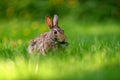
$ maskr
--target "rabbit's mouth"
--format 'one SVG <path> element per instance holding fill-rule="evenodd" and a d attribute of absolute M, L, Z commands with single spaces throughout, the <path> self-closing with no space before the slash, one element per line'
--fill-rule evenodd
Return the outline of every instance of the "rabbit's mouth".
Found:
<path fill-rule="evenodd" d="M 61 44 L 66 44 L 66 42 L 58 42 Z"/>
<path fill-rule="evenodd" d="M 59 42 L 58 40 L 58 44 L 69 46 L 67 45 L 70 43 L 66 42 Z"/>
<path fill-rule="evenodd" d="M 68 42 L 62 41 L 64 42 L 59 41 L 56 37 L 55 40 L 58 44 L 67 45 L 68 45 Z"/>

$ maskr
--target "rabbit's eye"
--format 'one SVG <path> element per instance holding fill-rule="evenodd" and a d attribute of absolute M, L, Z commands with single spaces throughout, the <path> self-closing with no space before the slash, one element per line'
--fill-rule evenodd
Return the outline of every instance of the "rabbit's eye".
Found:
<path fill-rule="evenodd" d="M 54 34 L 57 34 L 57 31 L 54 31 Z"/>

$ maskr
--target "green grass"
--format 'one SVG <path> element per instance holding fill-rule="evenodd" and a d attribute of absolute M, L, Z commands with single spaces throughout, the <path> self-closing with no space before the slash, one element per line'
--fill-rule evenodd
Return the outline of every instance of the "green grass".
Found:
<path fill-rule="evenodd" d="M 68 20 L 64 20 L 64 19 L 60 21 L 61 27 L 64 28 L 69 44 L 64 51 L 60 50 L 59 50 L 55 52 L 49 52 L 47 56 L 42 56 L 36 53 L 36 54 L 29 55 L 27 52 L 28 41 L 33 38 L 39 35 L 39 34 L 48 30 L 47 26 L 42 22 L 41 23 L 37 21 L 24 21 L 18 20 L 14 20 L 1 22 L 0 27 L 0 79 L 82 79 L 89 80 L 87 79 L 94 80 L 118 80 L 120 79 L 119 75 L 120 69 L 120 34 L 119 30 L 120 30 L 119 24 L 115 23 L 108 22 L 106 23 L 92 23 L 82 24 L 78 22 L 73 22 L 70 18 L 68 22 Z M 67 22 L 62 22 L 65 21 Z"/>

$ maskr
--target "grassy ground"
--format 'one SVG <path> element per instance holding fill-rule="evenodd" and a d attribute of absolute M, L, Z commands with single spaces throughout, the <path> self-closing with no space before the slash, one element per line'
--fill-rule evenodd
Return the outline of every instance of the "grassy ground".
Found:
<path fill-rule="evenodd" d="M 51 52 L 46 56 L 42 56 L 38 54 L 35 54 L 29 55 L 26 50 L 28 45 L 28 41 L 32 38 L 33 38 L 39 35 L 39 34 L 48 30 L 47 26 L 41 20 L 40 22 L 36 21 L 23 21 L 15 19 L 14 20 L 8 21 L 1 21 L 0 26 L 0 79 L 82 79 L 89 80 L 87 79 L 98 80 L 118 80 L 120 79 L 119 75 L 120 69 L 120 29 L 119 24 L 111 22 L 102 23 L 90 22 L 84 23 L 76 22 L 71 19 L 67 20 L 64 19 L 60 21 L 61 28 L 62 27 L 65 31 L 66 36 L 67 34 L 67 39 L 69 43 L 69 45 L 65 50 L 65 51 L 60 50 L 55 52 Z"/>

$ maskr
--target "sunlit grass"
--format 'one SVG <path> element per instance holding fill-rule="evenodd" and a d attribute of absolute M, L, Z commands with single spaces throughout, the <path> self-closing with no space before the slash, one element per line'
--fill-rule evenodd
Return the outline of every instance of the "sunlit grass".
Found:
<path fill-rule="evenodd" d="M 114 65 L 119 64 L 118 62 L 120 62 L 119 56 L 115 56 L 111 58 L 108 58 L 104 52 L 99 52 L 101 53 L 95 53 L 95 54 L 91 56 L 87 54 L 83 56 L 85 57 L 81 59 L 81 58 L 73 56 L 64 57 L 64 59 L 59 58 L 58 56 L 54 57 L 47 56 L 45 57 L 38 57 L 40 58 L 39 60 L 35 58 L 36 56 L 33 57 L 26 61 L 22 56 L 16 56 L 15 60 L 9 60 L 3 61 L 1 60 L 0 64 L 0 68 L 1 74 L 0 78 L 12 79 L 21 78 L 33 78 L 46 79 L 50 79 L 67 78 L 75 78 L 79 77 L 84 79 L 84 77 L 81 77 L 88 72 L 93 72 L 105 67 L 106 66 L 108 66 L 108 68 Z M 100 74 L 101 77 L 106 78 L 109 78 L 109 76 L 106 76 L 104 77 L 104 75 Z M 110 72 L 113 70 L 114 69 L 110 69 Z M 114 70 L 113 73 L 108 73 L 110 74 L 114 74 Z M 119 73 L 119 72 L 120 71 L 116 72 Z M 92 75 L 91 77 L 93 77 Z"/>

